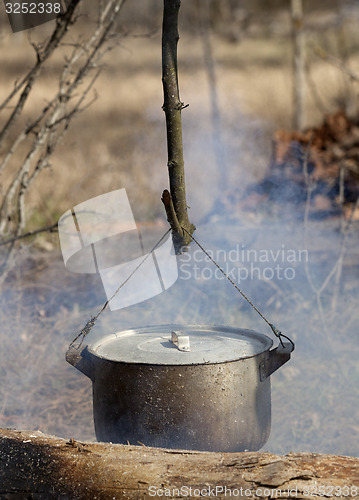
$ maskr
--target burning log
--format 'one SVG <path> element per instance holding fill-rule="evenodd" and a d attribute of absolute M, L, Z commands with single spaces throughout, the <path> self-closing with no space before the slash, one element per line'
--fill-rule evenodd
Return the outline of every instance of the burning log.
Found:
<path fill-rule="evenodd" d="M 37 431 L 20 431 L 4 429 L 0 431 L 0 498 L 21 498 L 121 499 L 132 499 L 158 497 L 182 498 L 188 496 L 213 496 L 217 498 L 239 497 L 252 498 L 306 498 L 312 496 L 322 496 L 346 499 L 357 497 L 359 493 L 359 458 L 307 453 L 289 454 L 284 457 L 265 452 L 225 453 L 216 453 L 160 449 L 141 446 L 128 446 L 109 443 L 86 443 L 49 436 Z"/>

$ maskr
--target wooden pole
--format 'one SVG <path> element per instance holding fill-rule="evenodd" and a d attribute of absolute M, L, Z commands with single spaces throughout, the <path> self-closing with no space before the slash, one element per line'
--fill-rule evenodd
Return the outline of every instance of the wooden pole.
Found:
<path fill-rule="evenodd" d="M 195 226 L 189 222 L 187 208 L 185 185 L 182 132 L 181 111 L 185 107 L 179 96 L 177 59 L 177 44 L 179 39 L 178 28 L 178 12 L 181 4 L 180 0 L 164 0 L 162 43 L 162 78 L 164 98 L 163 108 L 166 118 L 168 161 L 170 191 L 164 190 L 162 198 L 166 211 L 168 220 L 171 226 L 176 253 L 181 253 L 189 244 L 191 240 L 189 235 L 183 231 L 182 226 L 191 234 L 195 231 Z"/>

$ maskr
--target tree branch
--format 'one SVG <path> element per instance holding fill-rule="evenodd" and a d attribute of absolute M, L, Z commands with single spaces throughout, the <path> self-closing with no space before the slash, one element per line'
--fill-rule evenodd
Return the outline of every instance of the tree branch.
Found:
<path fill-rule="evenodd" d="M 21 234 L 15 237 L 8 239 L 4 241 L 0 242 L 0 246 L 4 246 L 8 244 L 10 244 L 18 240 L 22 239 L 39 234 L 45 232 L 56 232 L 57 230 L 58 223 L 57 222 L 53 224 L 36 230 L 27 232 L 28 233 Z"/>
<path fill-rule="evenodd" d="M 177 44 L 179 39 L 178 30 L 178 15 L 181 2 L 177 0 L 164 0 L 162 46 L 162 78 L 164 98 L 163 108 L 166 118 L 168 161 L 168 166 L 170 189 L 170 199 L 165 191 L 162 197 L 173 233 L 173 239 L 176 253 L 180 253 L 190 242 L 190 236 L 182 230 L 183 226 L 192 234 L 196 227 L 188 221 L 187 204 L 186 200 L 182 132 L 181 111 L 185 106 L 180 100 L 178 82 L 177 55 Z M 174 211 L 176 218 L 172 217 Z"/>
<path fill-rule="evenodd" d="M 0 173 L 7 168 L 11 176 L 9 184 L 0 204 L 0 234 L 13 234 L 0 270 L 4 271 L 15 248 L 13 243 L 20 237 L 26 226 L 26 196 L 32 183 L 43 170 L 50 165 L 50 158 L 66 132 L 72 119 L 89 105 L 89 94 L 99 74 L 101 68 L 99 64 L 104 54 L 111 48 L 108 43 L 116 20 L 125 0 L 107 0 L 101 7 L 97 26 L 83 42 L 75 44 L 71 55 L 66 59 L 58 77 L 59 86 L 55 94 L 42 110 L 23 128 L 8 147 L 0 166 Z M 25 85 L 10 117 L 0 133 L 0 142 L 4 140 L 12 126 L 18 122 L 23 113 L 24 106 L 46 60 L 56 48 L 63 45 L 62 40 L 71 24 L 75 21 L 74 8 L 82 0 L 72 0 L 69 8 L 64 15 L 60 16 L 49 42 L 45 44 L 44 48 L 36 47 L 37 61 L 25 79 L 17 85 L 0 109 L 4 109 L 20 88 Z M 23 155 L 24 144 L 27 149 L 23 158 L 18 159 L 16 155 Z M 86 82 L 87 75 L 91 75 L 90 81 Z M 0 285 L 5 275 L 0 277 Z M 11 173 L 10 168 L 15 169 Z"/>
<path fill-rule="evenodd" d="M 27 77 L 23 80 L 23 84 L 26 84 L 12 113 L 0 133 L 0 143 L 2 143 L 8 134 L 11 128 L 14 124 L 21 113 L 36 80 L 46 61 L 58 46 L 62 39 L 66 33 L 74 15 L 74 12 L 78 4 L 82 0 L 72 0 L 65 13 L 58 15 L 56 27 L 48 43 L 42 52 L 36 50 L 37 56 L 37 61 L 32 70 L 28 73 Z M 15 87 L 5 102 L 7 103 L 16 93 L 22 85 Z"/>

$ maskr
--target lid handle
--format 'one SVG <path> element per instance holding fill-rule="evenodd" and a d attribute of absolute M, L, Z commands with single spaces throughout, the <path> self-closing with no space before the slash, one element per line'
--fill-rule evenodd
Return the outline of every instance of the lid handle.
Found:
<path fill-rule="evenodd" d="M 176 331 L 172 331 L 171 337 L 171 341 L 180 351 L 187 352 L 191 351 L 189 339 L 189 336 L 185 336 Z"/>

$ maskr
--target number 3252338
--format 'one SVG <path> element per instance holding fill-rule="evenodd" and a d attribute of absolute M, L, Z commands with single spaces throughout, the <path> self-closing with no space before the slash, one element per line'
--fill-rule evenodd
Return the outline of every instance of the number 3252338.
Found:
<path fill-rule="evenodd" d="M 61 11 L 61 7 L 62 7 L 60 2 L 54 3 L 46 2 L 48 3 L 37 3 L 33 2 L 29 3 L 25 2 L 14 2 L 16 3 L 7 2 L 5 5 L 7 14 L 59 14 Z"/>

